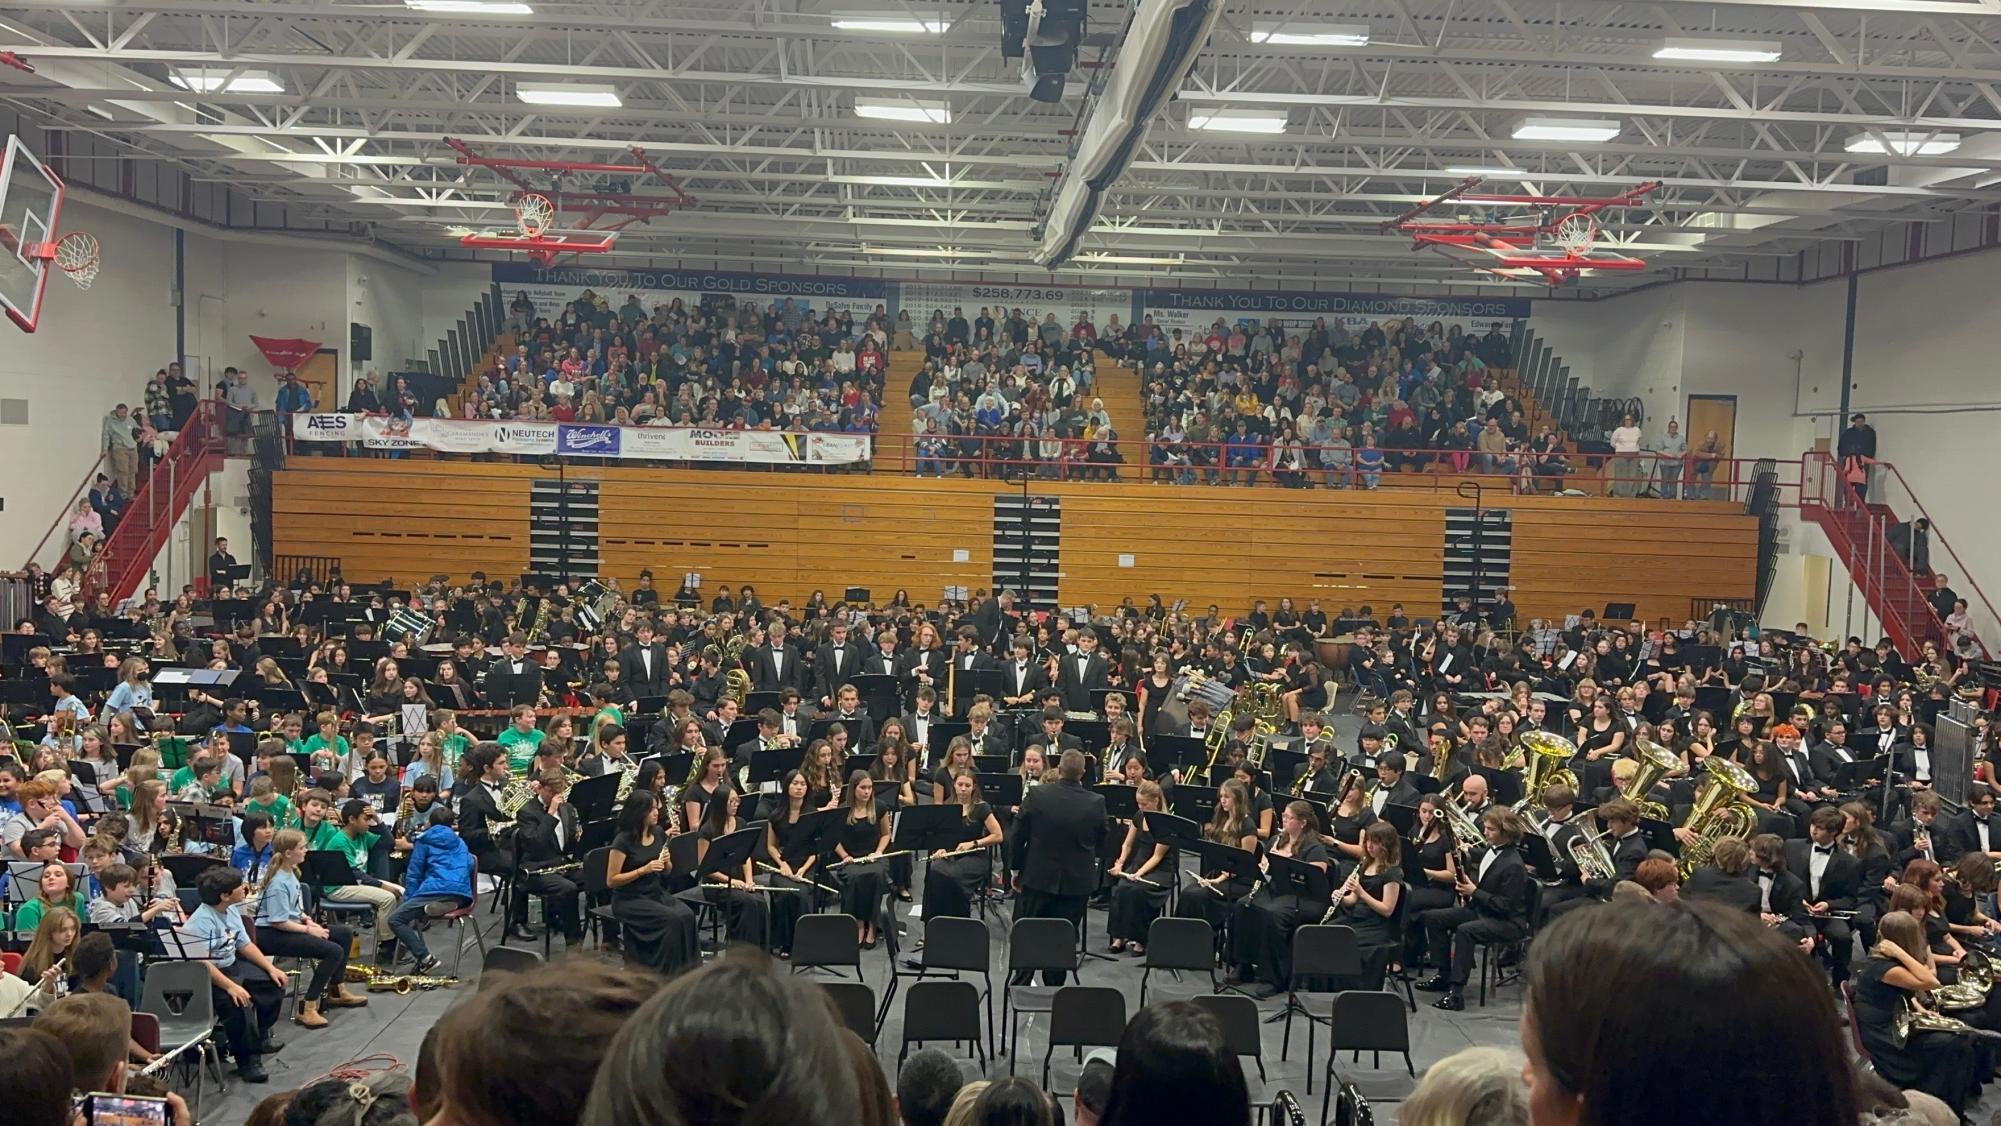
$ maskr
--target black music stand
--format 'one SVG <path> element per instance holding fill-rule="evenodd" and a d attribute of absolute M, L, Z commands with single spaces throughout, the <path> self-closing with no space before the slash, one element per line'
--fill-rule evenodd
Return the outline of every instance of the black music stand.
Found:
<path fill-rule="evenodd" d="M 1024 791 L 1024 782 L 1020 775 L 1004 772 L 980 772 L 975 775 L 982 797 L 993 809 L 1015 809 L 1021 804 Z"/>
<path fill-rule="evenodd" d="M 87 814 L 100 815 L 111 811 L 112 806 L 109 798 L 96 788 L 101 780 L 95 771 L 98 764 L 80 759 L 72 759 L 66 764 L 73 780 L 72 791 L 77 799 L 79 811 Z"/>
<path fill-rule="evenodd" d="M 1124 821 L 1131 821 L 1138 813 L 1136 801 L 1137 787 L 1116 783 L 1093 785 L 1090 789 L 1104 797 L 1106 804 L 1106 813 L 1108 817 Z"/>
<path fill-rule="evenodd" d="M 1394 826 L 1400 837 L 1410 839 L 1416 825 L 1418 814 L 1418 806 L 1386 802 L 1378 817 Z"/>
<path fill-rule="evenodd" d="M 715 838 L 711 841 L 697 872 L 698 881 L 714 873 L 738 873 L 751 858 L 764 837 L 764 827 L 758 826 L 745 828 Z"/>
<path fill-rule="evenodd" d="M 1257 853 L 1232 846 L 1218 843 L 1199 836 L 1195 843 L 1195 850 L 1200 858 L 1197 876 L 1213 871 L 1225 872 L 1225 880 L 1233 878 L 1249 881 L 1255 881 L 1261 874 L 1258 868 Z"/>
<path fill-rule="evenodd" d="M 1145 747 L 1148 753 L 1151 766 L 1155 767 L 1156 773 L 1165 773 L 1167 769 L 1179 768 L 1185 771 L 1198 768 L 1208 762 L 1209 753 L 1204 740 L 1188 736 L 1157 735 L 1146 741 Z"/>
<path fill-rule="evenodd" d="M 800 768 L 804 760 L 806 750 L 802 747 L 757 751 L 750 755 L 746 778 L 747 787 L 756 792 L 763 792 L 762 786 L 777 783 L 792 771 Z"/>
<path fill-rule="evenodd" d="M 568 790 L 568 802 L 575 808 L 580 825 L 613 819 L 618 811 L 616 797 L 623 773 L 615 772 L 575 781 Z"/>
<path fill-rule="evenodd" d="M 195 887 L 200 874 L 208 869 L 225 865 L 227 861 L 221 857 L 184 854 L 169 854 L 161 858 L 162 865 L 173 877 L 176 887 Z"/>
<path fill-rule="evenodd" d="M 1329 874 L 1311 864 L 1267 851 L 1264 857 L 1264 876 L 1266 887 L 1276 895 L 1292 895 L 1309 904 L 1325 904 L 1331 900 L 1333 889 Z M 1283 1021 L 1294 1011 L 1303 1016 L 1309 1015 L 1304 1006 L 1299 1005 L 1294 993 L 1288 989 L 1286 1004 L 1263 1022 L 1268 1024 Z"/>
<path fill-rule="evenodd" d="M 1538 833 L 1530 832 L 1523 836 L 1521 846 L 1528 866 L 1535 878 L 1546 884 L 1556 884 L 1562 881 L 1563 865 L 1556 856 L 1547 839 Z"/>
<path fill-rule="evenodd" d="M 867 714 L 878 725 L 891 714 L 901 714 L 902 694 L 898 678 L 888 674 L 861 674 L 849 678 L 847 682 L 854 685 L 857 689 Z"/>
<path fill-rule="evenodd" d="M 1214 814 L 1216 802 L 1216 789 L 1208 786 L 1178 785 L 1172 789 L 1169 804 L 1171 811 L 1181 817 L 1200 823 L 1206 823 Z"/>

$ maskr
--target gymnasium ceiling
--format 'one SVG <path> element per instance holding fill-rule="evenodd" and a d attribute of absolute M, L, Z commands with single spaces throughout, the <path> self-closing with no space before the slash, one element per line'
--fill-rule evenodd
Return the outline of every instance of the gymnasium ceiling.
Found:
<path fill-rule="evenodd" d="M 23 55 L 37 73 L 0 68 L 0 96 L 42 122 L 313 218 L 344 224 L 425 255 L 457 250 L 451 230 L 510 226 L 512 186 L 489 171 L 462 168 L 443 141 L 459 137 L 485 156 L 621 163 L 638 144 L 701 202 L 697 208 L 627 230 L 615 264 L 678 260 L 770 269 L 784 264 L 955 277 L 1049 277 L 1025 265 L 1048 189 L 1061 172 L 1100 48 L 1088 43 L 1061 105 L 1031 102 L 1001 51 L 995 0 L 532 0 L 533 16 L 425 13 L 396 0 L 0 0 L 0 46 Z M 1231 1 L 1188 81 L 1148 133 L 1064 281 L 1182 278 L 1203 284 L 1396 282 L 1479 286 L 1484 276 L 1378 229 L 1383 221 L 1486 168 L 1489 190 L 1598 195 L 1658 179 L 1653 205 L 1605 223 L 1605 239 L 1649 263 L 1649 274 L 1588 276 L 1585 286 L 1624 286 L 1672 271 L 1730 271 L 1865 237 L 1891 223 L 1952 223 L 2001 201 L 2001 0 L 1891 0 L 1616 3 L 1534 0 Z M 1718 35 L 1774 45 L 1778 61 L 1740 64 L 1656 60 L 1664 39 Z M 518 101 L 520 82 L 601 82 L 617 92 L 620 108 L 557 108 Z M 1365 25 L 1365 47 L 1253 43 L 1258 28 L 1303 23 Z M 1615 120 L 1617 137 L 1595 144 L 1514 139 L 1525 117 Z M 901 10 L 950 21 L 943 35 L 836 29 L 835 12 Z M 859 118 L 856 98 L 918 99 L 950 105 L 949 125 Z M 1191 114 L 1283 114 L 1284 133 L 1263 135 L 1192 129 Z M 1126 6 L 1092 0 L 1091 31 L 1115 43 Z M 172 83 L 174 72 L 220 66 L 225 89 L 196 93 Z"/>

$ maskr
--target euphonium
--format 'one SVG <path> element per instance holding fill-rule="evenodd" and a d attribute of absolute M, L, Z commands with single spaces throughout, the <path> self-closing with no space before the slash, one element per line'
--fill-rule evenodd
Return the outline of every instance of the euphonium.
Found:
<path fill-rule="evenodd" d="M 1583 879 L 1609 880 L 1616 878 L 1616 864 L 1603 842 L 1607 832 L 1587 833 L 1580 825 L 1579 832 L 1567 840 L 1567 849 L 1569 857 Z"/>
<path fill-rule="evenodd" d="M 1521 734 L 1520 745 L 1528 753 L 1524 770 L 1524 797 L 1514 806 L 1517 812 L 1540 803 L 1543 794 L 1550 786 L 1560 784 L 1575 789 L 1578 783 L 1575 775 L 1566 764 L 1577 754 L 1577 746 L 1568 739 L 1550 732 L 1530 731 Z"/>
<path fill-rule="evenodd" d="M 1621 793 L 1622 797 L 1636 805 L 1642 818 L 1660 821 L 1666 821 L 1671 813 L 1664 804 L 1651 800 L 1647 796 L 1656 784 L 1681 766 L 1681 759 L 1667 747 L 1647 739 L 1636 737 L 1635 744 L 1638 768 Z"/>
<path fill-rule="evenodd" d="M 1747 838 L 1757 827 L 1756 813 L 1743 799 L 1741 795 L 1756 791 L 1757 781 L 1740 766 L 1717 755 L 1703 760 L 1708 777 L 1697 789 L 1692 806 L 1681 827 L 1694 833 L 1698 839 L 1685 845 L 1681 853 L 1679 868 L 1684 880 L 1710 861 L 1716 842 L 1728 837 Z"/>
<path fill-rule="evenodd" d="M 1454 838 L 1454 848 L 1459 853 L 1462 863 L 1470 863 L 1475 849 L 1486 847 L 1487 843 L 1479 821 L 1455 800 L 1449 799 L 1440 803 L 1439 807 Z"/>

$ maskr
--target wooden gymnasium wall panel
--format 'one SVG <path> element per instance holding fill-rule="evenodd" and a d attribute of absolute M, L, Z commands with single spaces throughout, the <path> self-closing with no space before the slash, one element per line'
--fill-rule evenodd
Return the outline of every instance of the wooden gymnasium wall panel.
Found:
<path fill-rule="evenodd" d="M 338 558 L 345 578 L 368 583 L 387 578 L 414 583 L 440 572 L 461 580 L 475 570 L 505 582 L 527 571 L 529 560 L 529 473 L 491 473 L 488 469 L 532 468 L 373 459 L 296 458 L 274 479 L 273 526 L 277 554 Z"/>
<path fill-rule="evenodd" d="M 1721 506 L 1700 511 L 1689 505 L 1581 500 L 1574 504 L 1514 508 L 1512 580 L 1521 617 L 1561 617 L 1589 606 L 1600 613 L 1608 602 L 1633 602 L 1641 619 L 1667 619 L 1678 625 L 1688 618 L 1692 599 L 1755 597 L 1757 526 L 1752 518 Z"/>

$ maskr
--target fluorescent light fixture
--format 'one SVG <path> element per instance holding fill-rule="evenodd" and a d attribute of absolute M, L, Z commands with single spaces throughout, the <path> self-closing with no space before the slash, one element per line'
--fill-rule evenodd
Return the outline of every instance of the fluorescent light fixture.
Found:
<path fill-rule="evenodd" d="M 1496 166 L 1481 166 L 1455 165 L 1444 167 L 1443 172 L 1450 175 L 1461 176 L 1474 176 L 1498 178 L 1527 178 L 1537 175 L 1527 171 Z"/>
<path fill-rule="evenodd" d="M 1090 253 L 1077 255 L 1072 261 L 1108 264 L 1149 265 L 1169 265 L 1176 266 L 1184 264 L 1186 257 L 1179 255 L 1165 256 L 1122 255 L 1106 253 Z"/>
<path fill-rule="evenodd" d="M 919 247 L 864 246 L 864 253 L 874 255 L 927 258 L 952 258 L 991 257 L 994 252 L 981 250 L 966 250 L 950 247 L 925 248 Z"/>
<path fill-rule="evenodd" d="M 240 70 L 226 66 L 199 66 L 172 69 L 169 73 L 169 80 L 176 86 L 199 93 L 284 93 L 286 88 L 273 72 L 262 70 Z"/>
<path fill-rule="evenodd" d="M 1222 111 L 1212 111 L 1207 113 L 1192 113 L 1189 119 L 1189 127 L 1196 129 L 1216 131 L 1268 134 L 1282 134 L 1285 130 L 1288 118 L 1283 114 L 1257 114 Z"/>
<path fill-rule="evenodd" d="M 1860 154 L 1892 154 L 1902 156 L 1927 156 L 1942 155 L 1956 150 L 1960 144 L 1960 136 L 1955 133 L 1908 130 L 1881 130 L 1875 133 L 1859 132 L 1851 135 L 1843 145 L 1846 152 Z"/>
<path fill-rule="evenodd" d="M 1781 45 L 1777 41 L 1740 39 L 1716 37 L 1668 37 L 1652 55 L 1656 60 L 1673 61 L 1739 63 L 1775 62 L 1782 57 Z"/>
<path fill-rule="evenodd" d="M 855 115 L 865 118 L 931 124 L 949 124 L 953 118 L 949 102 L 920 99 L 894 99 L 856 98 Z"/>
<path fill-rule="evenodd" d="M 609 84 L 520 82 L 516 86 L 515 93 L 518 100 L 528 104 L 568 107 L 618 108 L 622 103 L 616 88 Z"/>
<path fill-rule="evenodd" d="M 837 30 L 925 34 L 943 34 L 951 27 L 951 21 L 942 14 L 902 11 L 847 11 L 833 13 L 831 26 Z"/>
<path fill-rule="evenodd" d="M 1370 40 L 1370 31 L 1366 24 L 1322 24 L 1299 22 L 1259 22 L 1254 23 L 1248 37 L 1252 43 L 1280 46 L 1316 46 L 1357 47 L 1366 46 Z"/>
<path fill-rule="evenodd" d="M 410 10 L 438 14 L 501 15 L 519 16 L 532 15 L 534 11 L 529 4 L 515 0 L 404 0 L 405 4 Z"/>
<path fill-rule="evenodd" d="M 952 186 L 953 181 L 944 177 L 881 175 L 858 175 L 854 176 L 835 178 L 835 182 L 849 183 L 859 185 L 930 188 L 944 188 Z"/>
<path fill-rule="evenodd" d="M 1512 133 L 1513 139 L 1529 141 L 1597 142 L 1607 141 L 1617 136 L 1622 129 L 1618 120 L 1545 117 L 1531 117 L 1521 120 Z"/>

